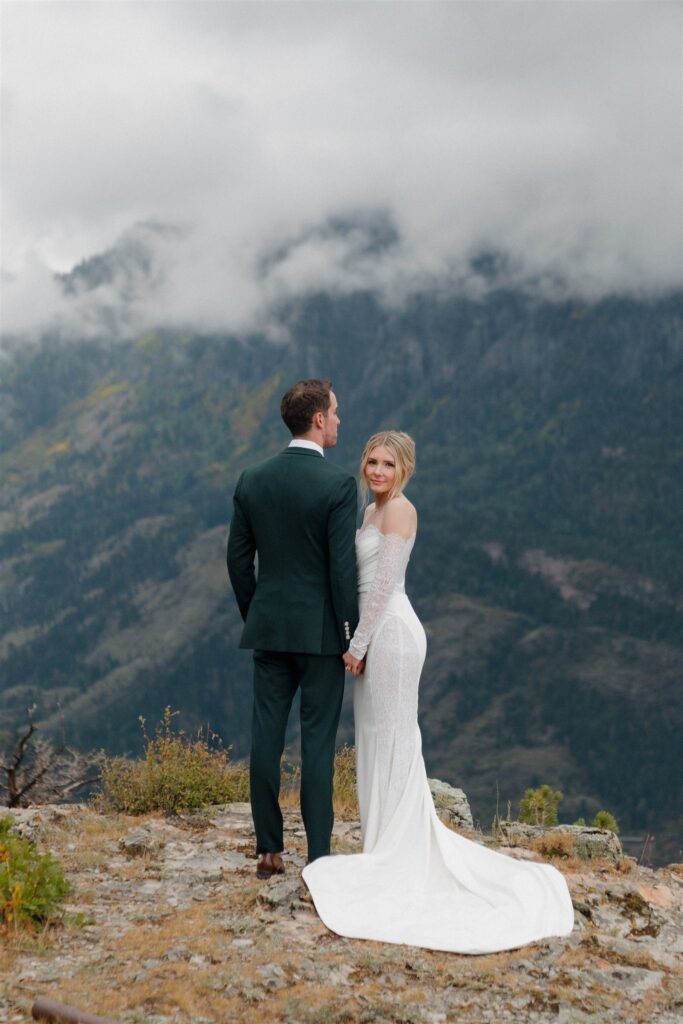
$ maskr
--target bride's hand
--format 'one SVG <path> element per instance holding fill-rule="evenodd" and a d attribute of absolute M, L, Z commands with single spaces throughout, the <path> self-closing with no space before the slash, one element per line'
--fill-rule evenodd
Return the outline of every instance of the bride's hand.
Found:
<path fill-rule="evenodd" d="M 357 659 L 347 651 L 343 655 L 343 660 L 347 671 L 350 671 L 355 677 L 363 673 L 365 665 L 365 659 Z"/>

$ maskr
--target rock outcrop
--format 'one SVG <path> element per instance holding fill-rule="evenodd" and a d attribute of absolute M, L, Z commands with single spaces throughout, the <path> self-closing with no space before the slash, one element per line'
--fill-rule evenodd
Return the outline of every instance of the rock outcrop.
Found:
<path fill-rule="evenodd" d="M 127 1024 L 210 1024 L 216 1022 L 304 1024 L 396 1022 L 415 1024 L 534 1022 L 538 1024 L 675 1024 L 683 1007 L 683 865 L 655 871 L 640 867 L 630 858 L 607 856 L 582 860 L 570 846 L 575 833 L 549 831 L 527 835 L 511 826 L 496 840 L 468 830 L 470 839 L 496 845 L 511 856 L 551 858 L 567 878 L 576 911 L 573 935 L 491 956 L 464 956 L 341 938 L 329 932 L 317 917 L 300 873 L 305 859 L 305 838 L 298 810 L 285 811 L 287 874 L 262 883 L 255 879 L 254 841 L 249 806 L 237 803 L 171 819 L 100 815 L 82 805 L 15 812 L 18 828 L 61 859 L 74 888 L 62 920 L 33 940 L 10 934 L 1 954 L 4 980 L 0 993 L 0 1021 L 29 1022 L 31 1004 L 39 994 Z M 342 854 L 361 848 L 359 823 L 341 820 L 334 827 L 333 848 Z M 545 840 L 552 854 L 540 854 L 539 840 Z"/>
<path fill-rule="evenodd" d="M 442 819 L 453 826 L 471 830 L 474 826 L 469 802 L 463 790 L 452 786 L 438 779 L 428 779 L 429 785 L 436 809 Z"/>
<path fill-rule="evenodd" d="M 500 837 L 509 847 L 524 847 L 537 846 L 552 856 L 553 844 L 558 852 L 564 850 L 565 855 L 575 854 L 583 860 L 606 860 L 615 865 L 623 858 L 623 850 L 618 836 L 611 831 L 588 826 L 582 826 L 563 824 L 550 828 L 526 824 L 516 821 L 500 821 L 497 830 Z"/>

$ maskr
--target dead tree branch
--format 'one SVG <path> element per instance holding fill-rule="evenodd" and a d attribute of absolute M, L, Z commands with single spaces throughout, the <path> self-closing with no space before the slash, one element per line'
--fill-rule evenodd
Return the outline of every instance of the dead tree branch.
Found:
<path fill-rule="evenodd" d="M 37 728 L 33 720 L 34 707 L 27 709 L 28 725 L 17 741 L 13 752 L 8 756 L 3 757 L 0 769 L 4 774 L 6 781 L 0 781 L 0 793 L 4 790 L 3 801 L 6 806 L 11 808 L 63 800 L 81 788 L 99 780 L 102 754 L 83 754 L 63 744 L 55 749 L 49 739 L 33 738 Z"/>

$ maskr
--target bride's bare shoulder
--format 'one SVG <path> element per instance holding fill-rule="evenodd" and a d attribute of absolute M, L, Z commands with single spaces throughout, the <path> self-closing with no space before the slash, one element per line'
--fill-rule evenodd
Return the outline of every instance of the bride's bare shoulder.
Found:
<path fill-rule="evenodd" d="M 389 500 L 386 505 L 383 516 L 382 527 L 384 533 L 397 533 L 404 537 L 408 537 L 416 532 L 417 526 L 417 513 L 415 507 L 405 496 L 401 494 Z"/>

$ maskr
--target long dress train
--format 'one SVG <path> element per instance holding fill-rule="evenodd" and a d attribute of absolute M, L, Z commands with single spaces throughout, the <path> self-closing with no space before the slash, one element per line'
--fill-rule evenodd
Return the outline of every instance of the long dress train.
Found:
<path fill-rule="evenodd" d="M 319 915 L 328 928 L 340 935 L 473 954 L 512 949 L 546 937 L 569 935 L 573 926 L 573 908 L 564 877 L 550 865 L 521 861 L 493 851 L 452 832 L 437 817 L 427 779 L 417 718 L 418 686 L 426 651 L 425 632 L 404 591 L 405 572 L 415 537 L 407 539 L 366 526 L 357 536 L 361 619 L 350 649 L 358 657 L 367 650 L 366 672 L 355 680 L 354 692 L 358 793 L 363 839 L 362 854 L 327 856 L 306 866 L 303 875 Z"/>

